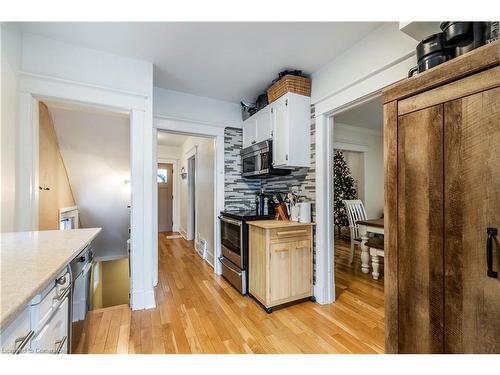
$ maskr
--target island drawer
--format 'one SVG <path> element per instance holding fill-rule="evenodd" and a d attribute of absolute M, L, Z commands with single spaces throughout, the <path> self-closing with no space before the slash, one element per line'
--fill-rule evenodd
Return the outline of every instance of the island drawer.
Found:
<path fill-rule="evenodd" d="M 311 230 L 311 226 L 296 226 L 288 228 L 281 228 L 271 229 L 269 234 L 271 239 L 284 239 L 294 237 L 300 237 L 305 239 L 310 238 Z"/>
<path fill-rule="evenodd" d="M 31 303 L 31 322 L 36 332 L 50 319 L 69 292 L 70 284 L 70 274 L 66 269 L 58 275 L 56 279 L 52 282 L 40 293 L 35 297 L 33 299 Z"/>

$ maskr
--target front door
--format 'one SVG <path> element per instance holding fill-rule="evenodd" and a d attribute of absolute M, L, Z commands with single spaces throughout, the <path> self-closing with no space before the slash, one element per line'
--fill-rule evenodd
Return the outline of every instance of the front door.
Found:
<path fill-rule="evenodd" d="M 173 164 L 159 163 L 158 166 L 157 176 L 158 186 L 158 232 L 168 232 L 172 231 L 173 223 Z"/>

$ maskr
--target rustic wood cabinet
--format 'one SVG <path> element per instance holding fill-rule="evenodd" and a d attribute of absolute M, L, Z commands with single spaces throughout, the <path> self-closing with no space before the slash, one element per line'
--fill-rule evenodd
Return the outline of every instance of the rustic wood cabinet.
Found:
<path fill-rule="evenodd" d="M 500 279 L 493 273 L 500 270 L 500 245 L 492 228 L 500 228 L 500 83 L 499 46 L 497 41 L 412 78 L 400 82 L 384 90 L 385 236 L 385 285 L 386 353 L 500 353 Z"/>
<path fill-rule="evenodd" d="M 313 293 L 312 275 L 313 271 L 312 246 L 312 224 L 307 224 L 270 220 L 268 221 L 257 221 L 249 223 L 249 291 L 252 296 L 262 303 L 268 312 L 272 312 L 272 307 L 304 298 L 312 297 Z"/>

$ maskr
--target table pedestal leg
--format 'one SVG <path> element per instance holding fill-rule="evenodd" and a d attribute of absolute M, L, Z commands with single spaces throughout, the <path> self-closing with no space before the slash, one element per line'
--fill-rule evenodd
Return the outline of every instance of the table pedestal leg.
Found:
<path fill-rule="evenodd" d="M 380 265 L 379 261 L 379 257 L 376 253 L 371 255 L 373 272 L 372 273 L 373 279 L 378 280 L 380 274 L 379 273 L 379 269 Z"/>
<path fill-rule="evenodd" d="M 361 235 L 361 268 L 362 272 L 366 274 L 369 273 L 369 258 L 370 260 L 369 250 L 367 246 L 365 244 L 367 240 L 368 242 L 368 238 L 366 234 L 362 234 L 364 235 Z"/>

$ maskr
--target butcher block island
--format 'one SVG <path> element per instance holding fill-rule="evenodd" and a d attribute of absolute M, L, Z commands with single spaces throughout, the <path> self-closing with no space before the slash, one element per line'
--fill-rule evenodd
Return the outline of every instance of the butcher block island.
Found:
<path fill-rule="evenodd" d="M 248 221 L 249 229 L 249 293 L 264 306 L 267 312 L 271 313 L 275 306 L 307 298 L 313 299 L 313 256 L 312 252 L 313 246 L 313 223 L 304 223 L 275 220 Z"/>

